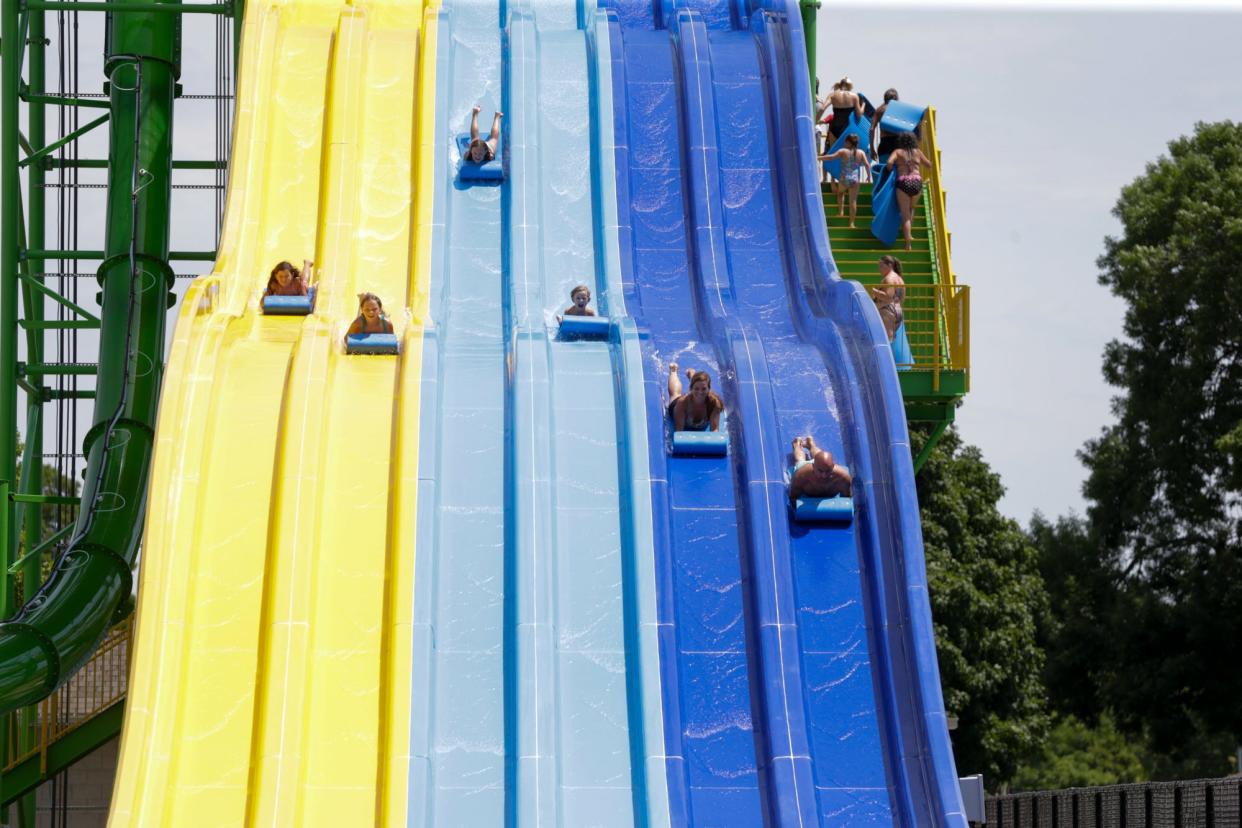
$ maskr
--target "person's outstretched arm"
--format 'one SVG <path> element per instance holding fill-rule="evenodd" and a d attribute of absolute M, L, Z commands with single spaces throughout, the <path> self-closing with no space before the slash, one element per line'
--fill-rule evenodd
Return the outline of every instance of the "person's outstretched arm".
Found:
<path fill-rule="evenodd" d="M 475 105 L 472 110 L 472 114 L 470 130 L 470 137 L 472 142 L 479 139 L 478 118 L 481 108 L 479 105 Z"/>

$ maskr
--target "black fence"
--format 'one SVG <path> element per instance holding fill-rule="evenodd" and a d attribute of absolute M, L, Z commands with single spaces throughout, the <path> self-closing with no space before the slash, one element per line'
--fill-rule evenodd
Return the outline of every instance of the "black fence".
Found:
<path fill-rule="evenodd" d="M 986 801 L 987 826 L 999 828 L 1240 828 L 1240 799 L 1242 795 L 1242 776 L 1217 779 L 1123 785 L 989 796 Z"/>

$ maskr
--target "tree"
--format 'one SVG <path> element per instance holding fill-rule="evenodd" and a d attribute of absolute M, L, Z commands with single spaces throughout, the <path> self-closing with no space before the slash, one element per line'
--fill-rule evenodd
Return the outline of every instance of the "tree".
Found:
<path fill-rule="evenodd" d="M 963 446 L 955 429 L 950 429 L 925 463 L 917 479 L 930 593 L 946 710 L 960 722 L 953 736 L 955 757 L 961 773 L 983 772 L 993 786 L 1009 779 L 1020 761 L 1040 744 L 1048 726 L 1042 672 L 1044 656 L 1036 641 L 1037 624 L 1048 608 L 1036 550 L 1016 522 L 1001 515 L 996 506 L 1004 491 L 998 475 L 990 469 L 975 446 Z M 912 431 L 913 448 L 917 452 L 925 437 Z"/>
<path fill-rule="evenodd" d="M 1046 656 L 1044 675 L 1050 707 L 1059 714 L 1074 717 L 1086 726 L 1094 725 L 1108 705 L 1108 700 L 1100 696 L 1100 688 L 1114 669 L 1113 663 L 1101 656 L 1112 648 L 1114 627 L 1123 623 L 1127 614 L 1119 592 L 1116 571 L 1097 554 L 1100 547 L 1088 521 L 1073 515 L 1050 522 L 1037 512 L 1029 527 L 1029 537 L 1038 551 L 1039 569 L 1047 590 L 1050 611 L 1039 620 L 1038 641 Z"/>
<path fill-rule="evenodd" d="M 1242 741 L 1242 708 L 1236 697 L 1242 678 L 1242 376 L 1242 124 L 1198 124 L 1193 135 L 1171 142 L 1168 153 L 1123 190 L 1114 212 L 1123 227 L 1119 237 L 1106 239 L 1099 280 L 1126 303 L 1123 339 L 1111 341 L 1105 350 L 1104 377 L 1121 391 L 1112 403 L 1116 420 L 1080 452 L 1089 474 L 1083 490 L 1089 502 L 1090 533 L 1098 564 L 1116 579 L 1115 595 L 1124 613 L 1109 626 L 1110 647 L 1101 653 L 1100 692 L 1115 708 L 1122 727 L 1149 732 L 1156 751 L 1176 753 L 1206 734 L 1224 733 Z"/>
<path fill-rule="evenodd" d="M 1139 751 L 1128 737 L 1116 728 L 1111 716 L 1104 714 L 1093 728 L 1071 715 L 1056 722 L 1036 759 L 1018 770 L 1012 782 L 1013 789 L 1028 791 L 1117 784 L 1146 780 L 1146 774 Z"/>

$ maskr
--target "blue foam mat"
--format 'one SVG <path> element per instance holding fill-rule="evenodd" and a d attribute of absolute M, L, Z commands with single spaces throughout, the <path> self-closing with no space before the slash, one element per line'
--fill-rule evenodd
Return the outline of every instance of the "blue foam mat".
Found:
<path fill-rule="evenodd" d="M 895 100 L 888 103 L 879 125 L 888 132 L 912 132 L 917 129 L 926 111 L 926 107 L 904 101 Z"/>
<path fill-rule="evenodd" d="M 369 334 L 354 334 L 346 336 L 346 353 L 353 355 L 396 355 L 400 349 L 397 335 L 388 333 L 371 333 Z"/>
<path fill-rule="evenodd" d="M 714 432 L 686 431 L 674 431 L 672 437 L 672 454 L 682 456 L 723 456 L 727 454 L 728 448 L 728 435 L 723 430 Z"/>
<path fill-rule="evenodd" d="M 608 317 L 596 316 L 573 316 L 567 315 L 562 318 L 559 329 L 562 336 L 585 338 L 607 338 L 609 334 L 610 321 Z"/>
<path fill-rule="evenodd" d="M 856 134 L 859 138 L 859 148 L 867 157 L 867 163 L 870 164 L 871 159 L 868 153 L 869 145 L 870 127 L 869 122 L 859 119 L 856 113 L 851 113 L 849 127 L 839 135 L 827 154 L 831 154 L 845 147 L 845 139 L 850 134 Z M 839 178 L 841 161 L 837 160 L 822 161 L 823 167 L 834 179 Z"/>
<path fill-rule="evenodd" d="M 459 176 L 463 181 L 501 181 L 504 177 L 502 158 L 504 143 L 503 133 L 498 141 L 495 156 L 492 160 L 482 164 L 477 164 L 467 159 L 467 149 L 471 140 L 469 134 L 462 134 L 457 137 L 456 141 L 461 159 L 460 163 Z"/>
<path fill-rule="evenodd" d="M 914 361 L 904 321 L 897 329 L 892 344 L 894 359 L 898 371 L 909 371 L 913 366 Z"/>

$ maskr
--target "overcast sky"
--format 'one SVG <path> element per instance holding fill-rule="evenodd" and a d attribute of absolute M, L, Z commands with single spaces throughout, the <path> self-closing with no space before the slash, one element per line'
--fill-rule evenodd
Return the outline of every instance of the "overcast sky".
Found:
<path fill-rule="evenodd" d="M 1120 335 L 1123 305 L 1095 282 L 1103 238 L 1120 230 L 1110 212 L 1122 188 L 1198 120 L 1242 120 L 1242 14 L 1236 12 L 1050 11 L 980 9 L 967 0 L 954 8 L 825 2 L 818 18 L 818 64 L 823 87 L 847 73 L 860 91 L 878 102 L 889 85 L 898 88 L 903 100 L 935 106 L 948 202 L 947 224 L 953 235 L 953 266 L 960 282 L 972 286 L 972 389 L 957 417 L 964 440 L 979 446 L 1008 489 L 1001 510 L 1025 523 L 1037 508 L 1050 516 L 1085 508 L 1080 489 L 1085 473 L 1074 453 L 1109 421 L 1112 389 L 1101 380 L 1101 355 L 1106 341 Z"/>

